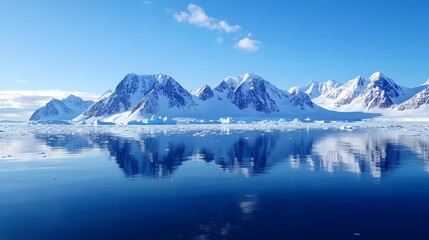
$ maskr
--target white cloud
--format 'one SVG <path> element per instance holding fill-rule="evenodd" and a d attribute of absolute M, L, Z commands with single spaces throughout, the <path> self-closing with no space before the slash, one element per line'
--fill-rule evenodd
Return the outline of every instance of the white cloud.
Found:
<path fill-rule="evenodd" d="M 222 38 L 224 37 L 217 37 L 216 41 L 219 43 L 222 43 L 224 39 Z"/>
<path fill-rule="evenodd" d="M 143 3 L 143 4 L 147 5 L 151 5 L 153 2 L 150 0 L 144 0 Z"/>
<path fill-rule="evenodd" d="M 178 22 L 185 22 L 213 30 L 217 30 L 227 32 L 227 33 L 236 32 L 242 28 L 238 25 L 232 25 L 228 24 L 226 20 L 219 21 L 214 18 L 208 16 L 205 12 L 200 6 L 193 4 L 189 4 L 186 11 L 182 11 L 173 15 Z"/>
<path fill-rule="evenodd" d="M 76 92 L 72 92 L 57 90 L 29 91 L 31 90 L 25 91 L 18 90 L 16 91 L 0 91 L 0 119 L 5 120 L 13 120 L 24 121 L 28 120 L 32 113 L 37 109 L 43 106 L 53 98 L 63 99 L 72 94 L 80 97 L 85 100 L 98 100 L 99 95 L 90 93 Z"/>
<path fill-rule="evenodd" d="M 252 39 L 251 38 L 251 33 L 249 33 L 248 36 L 240 40 L 235 44 L 235 48 L 245 51 L 250 52 L 254 52 L 258 50 L 262 45 L 262 43 L 263 42 Z"/>

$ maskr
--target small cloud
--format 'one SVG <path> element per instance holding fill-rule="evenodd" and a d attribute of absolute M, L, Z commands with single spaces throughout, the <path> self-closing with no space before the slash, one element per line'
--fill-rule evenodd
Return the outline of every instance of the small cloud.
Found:
<path fill-rule="evenodd" d="M 173 14 L 173 15 L 177 22 L 185 22 L 212 30 L 216 30 L 223 31 L 229 33 L 236 32 L 242 28 L 238 25 L 232 25 L 228 24 L 226 20 L 219 21 L 214 18 L 208 16 L 205 12 L 200 6 L 193 4 L 189 4 L 186 11 L 182 11 L 178 13 Z"/>
<path fill-rule="evenodd" d="M 222 43 L 224 39 L 222 38 L 224 37 L 217 37 L 216 42 L 221 43 Z"/>
<path fill-rule="evenodd" d="M 20 84 L 28 84 L 29 82 L 25 80 L 17 80 L 16 82 Z"/>
<path fill-rule="evenodd" d="M 150 0 L 144 0 L 143 3 L 145 5 L 151 5 L 153 2 Z"/>
<path fill-rule="evenodd" d="M 246 37 L 240 40 L 235 44 L 235 48 L 245 51 L 250 52 L 254 52 L 258 50 L 262 45 L 262 43 L 263 42 L 252 39 L 251 38 L 251 33 L 249 33 Z"/>

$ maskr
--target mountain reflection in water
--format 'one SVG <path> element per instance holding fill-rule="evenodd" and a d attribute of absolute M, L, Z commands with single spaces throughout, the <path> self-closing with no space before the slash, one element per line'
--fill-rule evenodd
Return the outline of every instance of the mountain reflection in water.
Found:
<path fill-rule="evenodd" d="M 127 177 L 139 176 L 160 178 L 172 175 L 177 168 L 185 161 L 194 160 L 213 162 L 219 166 L 221 170 L 229 172 L 239 172 L 248 176 L 264 174 L 272 167 L 280 163 L 288 164 L 293 168 L 303 168 L 313 171 L 337 172 L 341 171 L 359 174 L 369 174 L 377 178 L 382 177 L 387 172 L 399 166 L 406 159 L 400 158 L 404 151 L 408 151 L 424 161 L 425 170 L 429 172 L 429 140 L 424 137 L 382 133 L 312 130 L 298 130 L 289 132 L 273 131 L 275 132 L 248 131 L 225 134 L 206 134 L 202 136 L 197 134 L 173 134 L 141 135 L 137 138 L 132 138 L 103 133 L 93 133 L 84 135 L 68 134 L 57 135 L 43 134 L 34 134 L 37 139 L 53 149 L 62 149 L 71 154 L 78 153 L 87 149 L 98 148 L 107 150 Z"/>

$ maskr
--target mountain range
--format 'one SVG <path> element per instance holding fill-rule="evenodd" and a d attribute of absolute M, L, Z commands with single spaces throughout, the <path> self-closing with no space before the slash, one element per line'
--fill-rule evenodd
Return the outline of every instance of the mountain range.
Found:
<path fill-rule="evenodd" d="M 359 76 L 312 99 L 314 103 L 320 105 L 321 107 L 335 111 L 348 112 L 358 111 L 365 112 L 380 113 L 384 116 L 389 117 L 424 117 L 429 118 L 428 106 L 427 102 L 429 101 L 428 97 L 425 93 L 429 87 L 428 82 L 416 87 L 411 88 L 399 85 L 390 78 L 379 72 L 377 72 L 371 75 L 369 79 Z"/>
<path fill-rule="evenodd" d="M 31 116 L 29 120 L 32 121 L 52 121 L 71 120 L 80 115 L 84 111 L 88 109 L 95 102 L 90 100 L 86 101 L 83 100 L 79 97 L 71 95 L 66 98 L 61 100 L 55 98 L 49 101 L 46 105 L 41 108 L 37 109 Z"/>
<path fill-rule="evenodd" d="M 179 121 L 190 123 L 202 123 L 228 121 L 232 118 L 240 120 L 262 120 L 281 119 L 290 120 L 294 119 L 309 120 L 354 120 L 379 116 L 412 117 L 417 116 L 429 118 L 429 81 L 419 87 L 409 88 L 398 85 L 391 79 L 380 72 L 376 72 L 368 79 L 359 76 L 343 84 L 330 80 L 320 83 L 316 81 L 301 87 L 293 87 L 286 91 L 278 88 L 268 81 L 255 74 L 247 73 L 242 76 L 227 77 L 212 88 L 207 85 L 193 91 L 188 91 L 170 76 L 162 74 L 147 75 L 127 74 L 119 83 L 113 91 L 107 91 L 97 102 L 85 101 L 77 97 L 71 96 L 63 100 L 52 99 L 46 106 L 39 109 L 31 116 L 30 121 L 69 120 L 76 123 L 91 124 L 158 124 L 175 123 Z"/>

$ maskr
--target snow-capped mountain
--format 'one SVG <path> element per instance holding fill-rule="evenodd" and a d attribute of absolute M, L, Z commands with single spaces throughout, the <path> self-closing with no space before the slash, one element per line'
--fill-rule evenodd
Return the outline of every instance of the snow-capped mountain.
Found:
<path fill-rule="evenodd" d="M 401 87 L 396 84 L 393 80 L 385 76 L 381 72 L 377 72 L 370 76 L 370 82 L 367 86 L 364 92 L 360 95 L 355 104 L 359 104 L 365 109 L 371 110 L 372 109 L 382 109 L 391 107 L 394 103 L 398 102 L 395 100 L 405 95 Z"/>
<path fill-rule="evenodd" d="M 224 96 L 230 99 L 231 99 L 235 89 L 242 80 L 242 78 L 237 76 L 231 76 L 227 77 L 221 81 L 214 87 L 214 91 L 216 91 L 223 94 Z"/>
<path fill-rule="evenodd" d="M 307 107 L 315 108 L 314 107 L 314 105 L 310 98 L 311 97 L 307 94 L 302 92 L 298 89 L 293 89 L 288 91 L 292 96 L 290 102 L 294 107 L 299 106 L 301 110 L 303 110 Z"/>
<path fill-rule="evenodd" d="M 414 96 L 405 102 L 398 105 L 397 108 L 400 111 L 412 110 L 416 110 L 418 109 L 422 110 L 425 108 L 427 114 L 429 117 L 429 84 L 425 89 L 418 93 Z"/>
<path fill-rule="evenodd" d="M 264 79 L 256 75 L 246 73 L 243 77 L 240 83 L 234 90 L 232 101 L 239 109 L 245 109 L 249 108 L 261 112 L 268 113 L 279 112 L 279 106 L 277 105 L 277 101 L 281 101 L 289 97 L 286 92 L 280 90 L 270 83 Z"/>
<path fill-rule="evenodd" d="M 333 80 L 329 80 L 325 82 L 321 82 L 313 81 L 308 84 L 308 85 L 300 87 L 293 87 L 288 90 L 288 92 L 292 92 L 298 89 L 303 92 L 307 94 L 311 99 L 318 97 L 335 88 L 337 88 L 341 86 L 341 84 Z"/>
<path fill-rule="evenodd" d="M 119 83 L 114 92 L 98 101 L 73 121 L 80 122 L 108 122 L 124 124 L 163 123 L 169 119 L 187 118 L 206 120 L 215 120 L 230 117 L 248 119 L 286 118 L 290 119 L 297 118 L 346 118 L 344 114 L 333 113 L 314 104 L 308 95 L 299 90 L 287 92 L 278 88 L 260 76 L 249 73 L 239 77 L 228 77 L 219 82 L 213 89 L 207 84 L 191 94 L 172 78 L 164 74 L 150 75 L 143 75 L 129 74 Z"/>
<path fill-rule="evenodd" d="M 78 121 L 97 118 L 102 119 L 110 117 L 117 117 L 124 118 L 133 115 L 143 115 L 166 114 L 165 111 L 169 111 L 183 109 L 194 108 L 195 104 L 190 93 L 172 78 L 169 76 L 161 74 L 151 75 L 144 75 L 128 74 L 118 85 L 113 93 L 98 101 L 80 116 L 76 120 Z"/>
<path fill-rule="evenodd" d="M 41 108 L 36 110 L 32 115 L 29 120 L 32 121 L 39 121 L 60 120 L 71 120 L 79 115 L 91 106 L 94 102 L 90 100 L 89 101 L 85 101 L 80 98 L 73 95 L 71 95 L 66 98 L 62 100 L 54 99 L 48 102 L 45 106 Z"/>
<path fill-rule="evenodd" d="M 386 113 L 386 111 L 391 109 L 395 106 L 404 102 L 414 96 L 418 92 L 425 88 L 421 86 L 413 88 L 409 88 L 397 85 L 391 78 L 384 75 L 380 72 L 375 72 L 368 80 L 360 76 L 347 82 L 341 86 L 333 89 L 329 91 L 317 98 L 313 99 L 313 102 L 323 107 L 331 110 L 347 112 L 350 111 L 378 112 Z"/>
<path fill-rule="evenodd" d="M 329 99 L 334 100 L 334 103 L 336 107 L 338 107 L 349 104 L 358 96 L 364 91 L 369 82 L 369 81 L 360 76 L 358 76 L 339 87 L 331 90 L 325 93 L 324 96 Z"/>
<path fill-rule="evenodd" d="M 208 85 L 204 85 L 204 86 L 197 90 L 196 95 L 200 100 L 205 101 L 215 96 L 212 89 Z"/>
<path fill-rule="evenodd" d="M 159 74 L 155 76 L 157 81 L 156 81 L 149 93 L 146 94 L 133 110 L 131 114 L 141 115 L 168 114 L 175 110 L 184 110 L 195 109 L 196 104 L 193 99 L 191 94 L 172 78 L 166 75 Z"/>
<path fill-rule="evenodd" d="M 134 109 L 137 105 L 143 98 L 147 94 L 152 90 L 157 80 L 157 75 L 145 75 L 139 76 L 135 74 L 127 74 L 123 80 L 118 84 L 114 92 L 96 102 L 96 103 L 83 113 L 83 117 L 93 117 L 108 116 L 121 113 L 127 111 Z"/>

